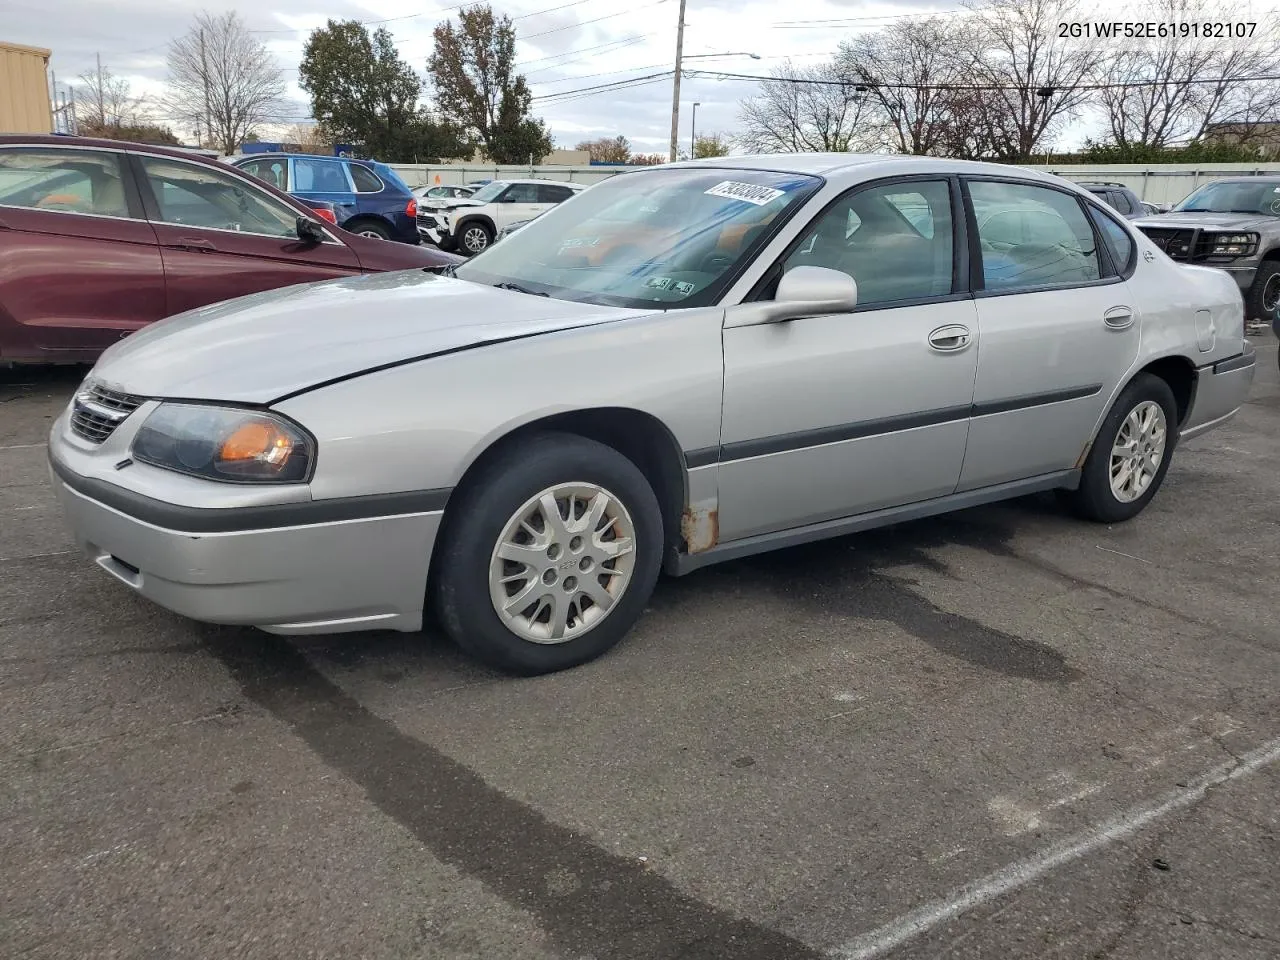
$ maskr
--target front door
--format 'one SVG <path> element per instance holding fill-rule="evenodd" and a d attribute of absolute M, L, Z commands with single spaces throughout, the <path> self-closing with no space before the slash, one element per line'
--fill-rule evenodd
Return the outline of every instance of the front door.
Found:
<path fill-rule="evenodd" d="M 960 486 L 964 490 L 1069 470 L 1081 463 L 1092 429 L 1102 415 L 1115 387 L 1137 356 L 1141 328 L 1139 308 L 1122 276 L 1128 263 L 1117 265 L 1109 244 L 1128 240 L 1122 228 L 1111 225 L 1121 236 L 1107 240 L 1106 213 L 1090 214 L 1075 193 L 1045 185 L 975 178 L 967 182 L 980 248 L 975 254 L 981 270 L 976 302 L 982 339 L 969 440 Z M 1132 241 L 1127 242 L 1125 261 L 1132 258 Z"/>
<path fill-rule="evenodd" d="M 724 333 L 725 374 L 719 495 L 719 529 L 722 542 L 942 496 L 954 492 L 963 462 L 978 350 L 975 310 L 958 267 L 957 190 L 946 178 L 881 182 L 857 188 L 828 206 L 774 267 L 774 277 L 801 264 L 846 271 L 859 286 L 856 311 L 755 326 L 726 326 Z"/>
<path fill-rule="evenodd" d="M 0 148 L 0 358 L 88 360 L 130 332 L 165 315 L 165 283 L 158 241 L 129 182 L 121 152 L 44 146 L 17 146 Z"/>
<path fill-rule="evenodd" d="M 513 223 L 520 222 L 534 218 L 548 207 L 539 201 L 539 185 L 532 183 L 516 183 L 509 186 L 498 199 L 495 212 L 495 225 L 499 231 Z"/>
<path fill-rule="evenodd" d="M 288 285 L 334 278 L 360 272 L 359 262 L 352 250 L 334 236 L 319 244 L 301 242 L 295 229 L 299 212 L 255 187 L 248 177 L 177 159 L 135 155 L 142 181 L 143 198 L 160 242 L 166 282 L 168 313 L 173 314 L 223 300 Z"/>

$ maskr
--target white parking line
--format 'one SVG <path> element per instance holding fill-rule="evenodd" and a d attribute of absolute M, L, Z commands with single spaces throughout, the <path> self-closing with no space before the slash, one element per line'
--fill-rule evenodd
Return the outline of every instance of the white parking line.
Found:
<path fill-rule="evenodd" d="M 1029 884 L 1051 871 L 1137 832 L 1153 822 L 1202 799 L 1211 788 L 1249 775 L 1280 758 L 1280 737 L 1230 762 L 1217 766 L 1154 806 L 1135 809 L 1049 847 L 1037 854 L 957 889 L 948 897 L 913 910 L 877 929 L 857 937 L 838 948 L 833 955 L 844 960 L 868 960 L 882 956 L 895 948 L 972 909 Z"/>
<path fill-rule="evenodd" d="M 44 442 L 39 443 L 4 445 L 0 445 L 0 450 L 32 449 L 46 447 L 48 443 Z"/>

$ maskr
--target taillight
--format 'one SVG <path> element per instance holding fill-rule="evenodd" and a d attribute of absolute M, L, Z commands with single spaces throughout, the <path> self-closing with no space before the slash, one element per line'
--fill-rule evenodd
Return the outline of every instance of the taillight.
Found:
<path fill-rule="evenodd" d="M 411 220 L 417 217 L 417 202 L 416 198 L 411 198 L 408 202 L 406 208 L 406 214 Z"/>
<path fill-rule="evenodd" d="M 337 222 L 334 212 L 330 210 L 322 208 L 317 208 L 313 212 L 322 219 L 336 226 Z"/>

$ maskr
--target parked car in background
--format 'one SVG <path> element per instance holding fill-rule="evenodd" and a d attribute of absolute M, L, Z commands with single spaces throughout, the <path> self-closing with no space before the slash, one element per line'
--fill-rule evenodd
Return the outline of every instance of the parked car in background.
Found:
<path fill-rule="evenodd" d="M 418 228 L 423 238 L 445 250 L 457 250 L 468 256 L 477 254 L 487 248 L 507 226 L 533 218 L 582 191 L 585 184 L 534 179 L 492 180 L 467 198 L 441 201 L 424 201 L 420 206 L 417 220 Z"/>
<path fill-rule="evenodd" d="M 1100 181 L 1078 181 L 1079 185 L 1130 220 L 1148 215 L 1142 201 L 1132 189 L 1121 183 Z"/>
<path fill-rule="evenodd" d="M 59 136 L 0 136 L 0 361 L 89 362 L 121 338 L 161 318 L 223 300 L 294 284 L 366 273 L 443 265 L 460 259 L 430 248 L 378 242 L 337 229 L 326 216 L 327 206 L 316 209 L 227 164 L 175 150 L 116 141 Z"/>
<path fill-rule="evenodd" d="M 1136 518 L 1157 494 L 1179 443 L 1229 420 L 1249 392 L 1257 356 L 1243 335 L 1240 293 L 1222 271 L 1176 264 L 1092 194 L 1058 178 L 1011 166 L 919 157 L 834 154 L 722 158 L 638 169 L 602 181 L 454 268 L 345 279 L 225 304 L 162 323 L 108 350 L 51 428 L 48 447 L 56 491 L 76 540 L 100 568 L 140 594 L 189 617 L 292 634 L 421 628 L 428 607 L 462 648 L 507 670 L 540 674 L 595 659 L 622 640 L 645 609 L 661 568 L 677 576 L 723 560 L 1053 489 L 1084 519 L 1109 524 Z M 581 251 L 598 240 L 615 256 L 584 268 Z"/>
<path fill-rule="evenodd" d="M 478 186 L 460 185 L 440 185 L 438 186 L 426 186 L 415 188 L 413 192 L 419 200 L 439 200 L 462 199 L 470 197 L 478 188 Z"/>
<path fill-rule="evenodd" d="M 392 240 L 413 244 L 421 242 L 415 223 L 418 201 L 412 190 L 389 165 L 368 160 L 286 153 L 264 153 L 238 157 L 230 161 L 232 165 L 283 191 L 305 200 L 331 201 L 337 213 L 338 223 L 344 230 L 375 240 Z"/>
<path fill-rule="evenodd" d="M 1251 176 L 1216 180 L 1200 187 L 1174 206 L 1166 215 L 1138 220 L 1136 226 L 1173 260 L 1226 270 L 1236 281 L 1245 300 L 1246 320 L 1269 324 L 1280 305 L 1280 176 Z"/>

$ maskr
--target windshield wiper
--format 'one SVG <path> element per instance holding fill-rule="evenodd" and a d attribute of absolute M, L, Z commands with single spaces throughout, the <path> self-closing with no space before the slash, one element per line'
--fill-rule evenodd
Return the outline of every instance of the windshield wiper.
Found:
<path fill-rule="evenodd" d="M 492 285 L 496 288 L 510 290 L 530 295 L 535 295 L 545 297 L 549 297 L 549 293 L 536 291 L 532 290 L 511 282 L 504 282 Z"/>

